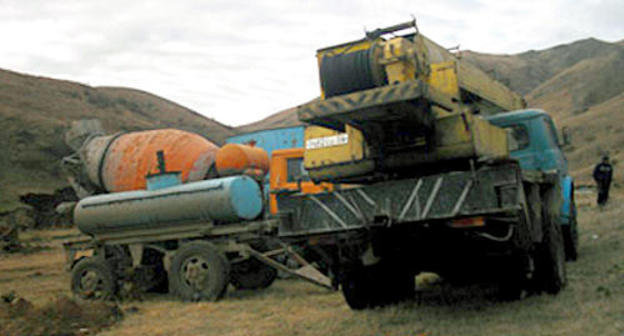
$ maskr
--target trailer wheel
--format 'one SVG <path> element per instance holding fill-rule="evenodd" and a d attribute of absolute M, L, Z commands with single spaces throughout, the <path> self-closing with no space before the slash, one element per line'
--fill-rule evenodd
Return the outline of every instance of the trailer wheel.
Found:
<path fill-rule="evenodd" d="M 221 298 L 225 294 L 229 280 L 229 263 L 224 255 L 212 244 L 208 242 L 198 241 L 182 245 L 173 257 L 169 273 L 169 280 L 170 292 L 186 301 L 197 301 L 202 300 L 215 301 Z"/>
<path fill-rule="evenodd" d="M 550 294 L 557 294 L 566 284 L 565 252 L 562 232 L 558 214 L 552 209 L 558 209 L 558 206 L 553 195 L 557 189 L 553 188 L 554 189 L 546 193 L 544 202 L 547 206 L 545 208 L 543 231 L 543 242 L 538 245 L 537 252 L 536 265 L 538 288 L 545 291 Z"/>
<path fill-rule="evenodd" d="M 110 299 L 115 295 L 116 289 L 116 283 L 114 275 L 108 263 L 102 258 L 89 257 L 79 260 L 72 269 L 71 276 L 71 291 L 82 299 L 92 299 L 105 300 Z"/>
<path fill-rule="evenodd" d="M 277 276 L 277 270 L 260 262 L 255 259 L 250 259 L 235 265 L 233 264 L 230 282 L 237 289 L 263 289 L 269 287 L 275 280 Z"/>

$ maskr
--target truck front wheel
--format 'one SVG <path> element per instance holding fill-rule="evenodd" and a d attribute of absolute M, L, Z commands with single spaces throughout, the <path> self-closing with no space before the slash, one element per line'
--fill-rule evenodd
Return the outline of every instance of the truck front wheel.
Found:
<path fill-rule="evenodd" d="M 224 255 L 211 243 L 200 241 L 195 241 L 181 246 L 172 259 L 171 266 L 169 272 L 169 280 L 170 292 L 186 301 L 197 301 L 201 300 L 214 301 L 218 300 L 225 294 L 227 286 L 229 282 L 229 263 Z"/>
<path fill-rule="evenodd" d="M 572 203 L 572 209 L 570 223 L 562 227 L 566 259 L 566 260 L 571 261 L 576 261 L 578 257 L 578 247 L 579 243 L 578 238 L 578 226 L 576 216 L 576 207 L 573 201 Z"/>

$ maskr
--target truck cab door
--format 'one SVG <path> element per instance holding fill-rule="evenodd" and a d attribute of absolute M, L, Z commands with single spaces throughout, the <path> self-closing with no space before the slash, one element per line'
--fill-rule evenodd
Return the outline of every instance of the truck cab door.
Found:
<path fill-rule="evenodd" d="M 276 214 L 278 210 L 277 197 L 278 193 L 300 192 L 306 194 L 314 194 L 333 190 L 333 185 L 329 183 L 324 183 L 316 184 L 312 182 L 304 167 L 303 160 L 304 148 L 293 148 L 273 151 L 271 159 L 270 170 L 270 214 Z"/>

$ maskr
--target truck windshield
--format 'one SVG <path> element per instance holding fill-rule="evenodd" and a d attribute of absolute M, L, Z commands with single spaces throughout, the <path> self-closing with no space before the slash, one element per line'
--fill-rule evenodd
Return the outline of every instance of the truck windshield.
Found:
<path fill-rule="evenodd" d="M 291 158 L 287 159 L 287 182 L 308 181 L 310 180 L 309 176 L 303 166 L 303 158 L 299 157 L 300 158 Z"/>
<path fill-rule="evenodd" d="M 517 150 L 526 149 L 529 145 L 529 136 L 527 128 L 523 125 L 512 125 L 504 128 L 511 130 L 511 134 L 518 146 Z"/>

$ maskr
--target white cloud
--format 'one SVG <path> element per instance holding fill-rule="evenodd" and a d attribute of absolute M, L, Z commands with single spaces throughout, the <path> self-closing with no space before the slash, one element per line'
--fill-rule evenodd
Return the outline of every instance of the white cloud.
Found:
<path fill-rule="evenodd" d="M 167 98 L 227 124 L 238 125 L 258 120 L 280 110 L 306 101 L 318 95 L 318 78 L 314 53 L 318 48 L 363 37 L 364 27 L 371 29 L 409 20 L 409 14 L 414 14 L 423 33 L 444 46 L 461 44 L 461 48 L 496 53 L 514 53 L 532 49 L 540 49 L 591 36 L 611 41 L 624 38 L 624 7 L 616 0 L 546 1 L 447 0 L 443 1 L 345 1 L 311 0 L 237 1 L 216 0 L 203 2 L 154 0 L 150 1 L 89 1 L 0 0 L 0 38 L 4 42 L 0 52 L 0 67 L 17 71 L 79 81 L 94 85 L 135 87 Z"/>

